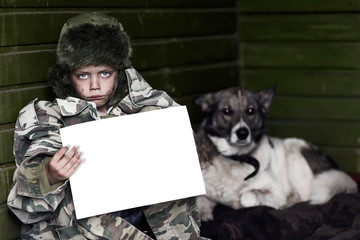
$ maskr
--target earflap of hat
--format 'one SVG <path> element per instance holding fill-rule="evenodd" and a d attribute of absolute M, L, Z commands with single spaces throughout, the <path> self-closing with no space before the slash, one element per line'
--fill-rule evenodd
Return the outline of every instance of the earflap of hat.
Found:
<path fill-rule="evenodd" d="M 54 64 L 56 65 L 49 69 L 47 78 L 48 78 L 49 85 L 51 86 L 56 97 L 61 98 L 65 98 L 69 96 L 77 97 L 77 94 L 71 82 L 70 77 L 70 70 L 65 66 L 57 64 Z"/>

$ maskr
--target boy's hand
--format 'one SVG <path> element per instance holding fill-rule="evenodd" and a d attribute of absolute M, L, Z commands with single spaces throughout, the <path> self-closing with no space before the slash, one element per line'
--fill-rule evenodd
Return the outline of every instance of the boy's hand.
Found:
<path fill-rule="evenodd" d="M 50 185 L 53 185 L 65 180 L 69 178 L 75 171 L 78 167 L 82 161 L 81 156 L 81 152 L 79 152 L 77 147 L 74 146 L 68 153 L 68 147 L 64 147 L 62 148 L 57 152 L 55 154 L 50 161 L 46 167 L 46 171 L 47 175 Z"/>

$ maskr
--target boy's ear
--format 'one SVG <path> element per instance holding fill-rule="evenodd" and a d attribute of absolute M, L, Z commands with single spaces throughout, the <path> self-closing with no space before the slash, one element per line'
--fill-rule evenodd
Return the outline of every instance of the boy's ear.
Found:
<path fill-rule="evenodd" d="M 195 105 L 201 106 L 202 111 L 207 112 L 209 112 L 211 109 L 213 105 L 214 101 L 214 97 L 212 93 L 207 93 L 209 94 L 206 94 L 196 97 L 193 101 Z"/>
<path fill-rule="evenodd" d="M 264 114 L 266 114 L 267 113 L 272 102 L 274 97 L 277 86 L 278 85 L 275 85 L 270 88 L 267 89 L 260 92 L 259 91 L 260 101 L 261 109 Z"/>

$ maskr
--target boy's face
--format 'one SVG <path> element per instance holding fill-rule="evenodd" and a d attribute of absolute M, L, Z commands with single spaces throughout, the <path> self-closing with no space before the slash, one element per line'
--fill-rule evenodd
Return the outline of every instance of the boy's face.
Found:
<path fill-rule="evenodd" d="M 71 79 L 76 91 L 81 99 L 95 103 L 100 114 L 101 115 L 106 115 L 108 108 L 107 104 L 112 97 L 114 93 L 117 86 L 117 76 L 118 74 L 116 69 L 110 66 L 106 65 L 88 65 L 90 66 L 81 67 L 76 69 L 72 71 L 71 75 Z"/>

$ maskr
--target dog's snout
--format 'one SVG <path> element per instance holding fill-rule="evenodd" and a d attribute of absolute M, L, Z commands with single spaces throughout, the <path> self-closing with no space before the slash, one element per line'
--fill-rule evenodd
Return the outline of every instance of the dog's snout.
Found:
<path fill-rule="evenodd" d="M 241 128 L 239 128 L 236 132 L 237 137 L 241 140 L 243 140 L 247 139 L 247 138 L 249 135 L 249 130 L 247 128 L 243 127 Z"/>

